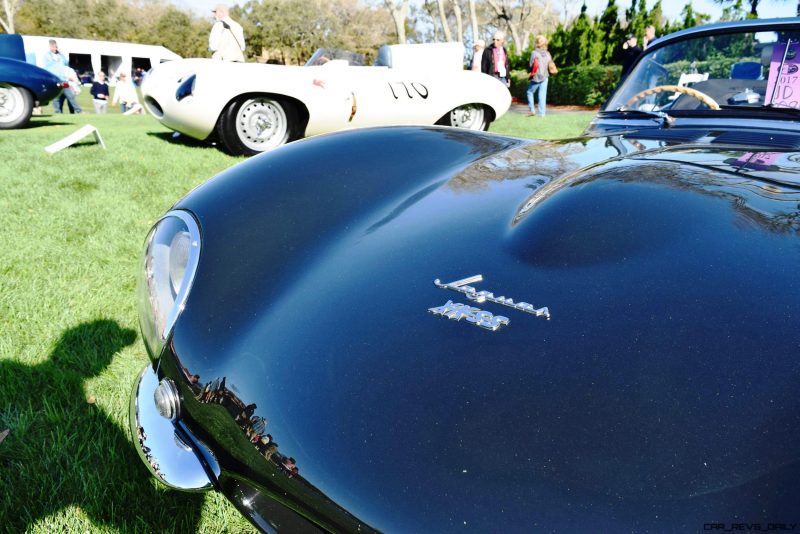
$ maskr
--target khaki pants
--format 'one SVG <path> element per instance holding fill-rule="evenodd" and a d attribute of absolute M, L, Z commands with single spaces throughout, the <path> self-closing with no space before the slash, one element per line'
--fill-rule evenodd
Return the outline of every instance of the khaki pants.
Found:
<path fill-rule="evenodd" d="M 107 112 L 108 101 L 100 99 L 93 99 L 93 102 L 95 113 L 99 114 Z"/>

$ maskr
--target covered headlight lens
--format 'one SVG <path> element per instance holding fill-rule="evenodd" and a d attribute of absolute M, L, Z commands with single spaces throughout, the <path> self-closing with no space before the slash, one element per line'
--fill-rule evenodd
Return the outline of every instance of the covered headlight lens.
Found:
<path fill-rule="evenodd" d="M 199 229 L 193 217 L 187 212 L 176 210 L 168 213 L 154 225 L 147 237 L 141 266 L 142 270 L 139 280 L 139 305 L 140 325 L 145 343 L 152 359 L 158 358 L 186 301 L 198 264 L 201 246 Z"/>
<path fill-rule="evenodd" d="M 176 92 L 175 96 L 177 101 L 180 101 L 193 94 L 197 75 L 193 74 L 182 80 Z"/>

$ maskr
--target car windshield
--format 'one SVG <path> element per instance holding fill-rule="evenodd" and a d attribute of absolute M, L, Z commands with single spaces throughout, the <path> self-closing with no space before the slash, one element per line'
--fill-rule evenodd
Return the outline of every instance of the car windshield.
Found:
<path fill-rule="evenodd" d="M 767 107 L 800 109 L 800 32 L 753 31 L 747 32 L 734 32 L 686 39 L 661 47 L 656 45 L 643 56 L 604 109 L 610 111 L 667 112 L 671 114 L 696 110 Z"/>
<path fill-rule="evenodd" d="M 347 61 L 350 66 L 362 66 L 366 65 L 366 60 L 364 55 L 349 51 L 340 49 L 326 48 L 319 48 L 305 64 L 305 66 L 321 66 L 333 60 L 342 60 Z"/>

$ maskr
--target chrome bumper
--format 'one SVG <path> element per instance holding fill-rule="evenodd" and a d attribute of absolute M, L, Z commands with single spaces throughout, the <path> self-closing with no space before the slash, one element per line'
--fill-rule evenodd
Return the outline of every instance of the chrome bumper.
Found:
<path fill-rule="evenodd" d="M 158 377 L 149 364 L 142 372 L 136 382 L 131 396 L 129 421 L 133 439 L 140 457 L 153 475 L 171 488 L 186 491 L 203 491 L 211 489 L 213 485 L 206 468 L 215 475 L 219 475 L 219 468 L 209 450 L 205 450 L 187 435 L 188 431 L 184 428 L 177 426 L 157 412 L 154 401 L 154 392 L 159 383 Z"/>

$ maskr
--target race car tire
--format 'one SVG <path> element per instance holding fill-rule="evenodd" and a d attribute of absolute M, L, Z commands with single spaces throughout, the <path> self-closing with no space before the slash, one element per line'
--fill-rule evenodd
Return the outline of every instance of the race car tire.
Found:
<path fill-rule="evenodd" d="M 32 95 L 27 89 L 3 82 L 0 82 L 0 129 L 9 129 L 20 128 L 28 123 L 32 114 L 34 105 L 34 100 Z"/>
<path fill-rule="evenodd" d="M 438 121 L 436 124 L 467 129 L 478 131 L 487 131 L 491 121 L 491 117 L 490 112 L 487 108 L 480 104 L 467 104 L 456 108 L 452 110 Z"/>
<path fill-rule="evenodd" d="M 222 113 L 217 125 L 217 136 L 223 148 L 232 155 L 255 155 L 281 146 L 297 138 L 296 132 L 298 121 L 296 109 L 291 103 L 271 96 L 261 95 L 246 95 L 231 102 Z"/>

